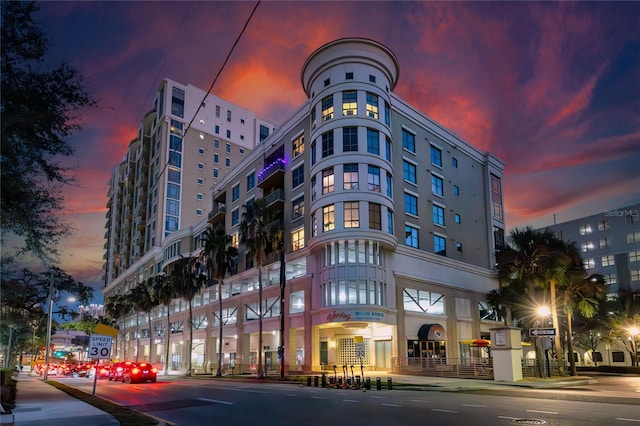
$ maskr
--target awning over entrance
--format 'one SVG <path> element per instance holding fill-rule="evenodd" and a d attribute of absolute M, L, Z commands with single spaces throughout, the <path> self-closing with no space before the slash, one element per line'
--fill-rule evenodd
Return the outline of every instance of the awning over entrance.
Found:
<path fill-rule="evenodd" d="M 418 340 L 425 340 L 440 341 L 446 339 L 445 331 L 443 327 L 439 324 L 424 324 L 419 328 L 418 333 Z"/>

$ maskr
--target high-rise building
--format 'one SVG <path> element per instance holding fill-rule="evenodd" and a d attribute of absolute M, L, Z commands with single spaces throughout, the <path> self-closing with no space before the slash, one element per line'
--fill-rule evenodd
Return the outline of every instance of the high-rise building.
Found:
<path fill-rule="evenodd" d="M 599 274 L 603 275 L 609 287 L 609 296 L 615 296 L 621 291 L 640 291 L 640 204 L 636 204 L 625 207 L 604 211 L 600 213 L 554 224 L 542 229 L 547 229 L 553 232 L 559 238 L 565 241 L 575 242 L 582 256 L 586 270 L 590 274 Z"/>
<path fill-rule="evenodd" d="M 130 150 L 134 159 L 149 139 L 147 185 L 150 196 L 138 202 L 135 183 L 129 190 L 127 173 L 139 172 L 126 158 L 114 174 L 110 205 L 112 218 L 108 234 L 105 297 L 128 290 L 152 275 L 171 270 L 172 264 L 182 257 L 203 255 L 201 235 L 211 224 L 223 223 L 240 253 L 232 275 L 225 278 L 222 288 L 222 317 L 218 313 L 219 286 L 206 287 L 193 301 L 192 367 L 205 372 L 216 366 L 218 329 L 223 326 L 223 363 L 241 373 L 255 368 L 258 350 L 265 352 L 265 366 L 276 368 L 280 338 L 280 257 L 273 252 L 263 266 L 263 301 L 258 300 L 258 271 L 240 241 L 239 231 L 244 205 L 262 197 L 279 215 L 284 233 L 284 349 L 286 370 L 308 372 L 332 365 L 359 365 L 382 370 L 415 357 L 465 358 L 472 355 L 469 346 L 459 344 L 464 339 L 488 337 L 490 328 L 496 325 L 484 297 L 498 286 L 493 269 L 495 248 L 505 243 L 502 187 L 503 163 L 490 153 L 482 152 L 413 107 L 393 92 L 399 76 L 399 61 L 390 49 L 370 39 L 348 38 L 328 43 L 311 54 L 302 67 L 301 80 L 307 99 L 277 130 L 266 124 L 264 139 L 256 118 L 253 135 L 246 131 L 245 150 L 217 181 L 206 180 L 211 196 L 194 183 L 198 178 L 200 141 L 196 132 L 182 144 L 182 163 L 172 163 L 172 128 L 185 127 L 196 108 L 176 116 L 174 108 L 164 110 L 157 99 L 154 109 L 145 119 L 136 142 L 141 147 Z M 169 335 L 171 369 L 185 369 L 188 304 L 176 298 L 169 309 L 171 325 L 167 330 L 165 307 L 153 310 L 150 325 L 142 314 L 137 336 L 135 315 L 126 318 L 123 330 L 128 354 L 140 347 L 139 357 L 165 364 L 166 340 Z M 181 211 L 169 206 L 172 180 L 165 170 L 182 171 L 180 193 Z M 143 226 L 129 215 L 141 201 L 147 214 Z M 258 347 L 258 314 L 263 307 L 263 348 Z M 171 219 L 174 211 L 184 212 L 177 223 Z M 122 228 L 132 225 L 135 232 L 122 235 Z M 206 112 L 219 101 L 206 100 Z M 160 89 L 168 93 L 172 84 L 167 81 Z M 199 191 L 210 199 L 195 201 Z M 116 202 L 121 216 L 113 221 Z M 168 104 L 177 98 L 159 95 Z M 193 210 L 201 204 L 202 219 Z"/>

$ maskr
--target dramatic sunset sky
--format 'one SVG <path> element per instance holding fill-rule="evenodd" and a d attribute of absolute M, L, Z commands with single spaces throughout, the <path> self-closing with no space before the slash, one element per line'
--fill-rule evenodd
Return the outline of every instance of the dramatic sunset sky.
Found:
<path fill-rule="evenodd" d="M 504 197 L 508 229 L 526 225 L 543 226 L 553 224 L 553 213 L 559 222 L 640 202 L 640 3 L 636 2 L 338 2 L 287 2 L 265 1 L 260 4 L 234 54 L 212 91 L 278 125 L 306 100 L 300 81 L 300 69 L 309 54 L 324 43 L 348 36 L 371 38 L 388 46 L 398 57 L 401 71 L 395 93 L 478 148 L 490 151 L 505 162 Z M 128 2 L 44 2 L 36 17 L 52 44 L 51 59 L 66 59 L 85 75 L 87 88 L 99 102 L 99 107 L 84 114 L 84 130 L 73 135 L 79 186 L 66 191 L 66 216 L 76 233 L 62 244 L 62 266 L 77 279 L 100 288 L 107 187 L 112 168 L 120 161 L 144 114 L 148 111 L 160 80 L 166 77 L 207 90 L 256 3 L 246 1 Z"/>

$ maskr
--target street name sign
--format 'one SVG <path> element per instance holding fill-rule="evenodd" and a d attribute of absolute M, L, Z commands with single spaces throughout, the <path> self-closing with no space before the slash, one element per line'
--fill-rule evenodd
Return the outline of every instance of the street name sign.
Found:
<path fill-rule="evenodd" d="M 112 342 L 112 336 L 96 335 L 91 335 L 90 340 L 88 353 L 88 357 L 94 359 L 110 359 Z"/>
<path fill-rule="evenodd" d="M 554 328 L 533 328 L 529 330 L 530 337 L 544 337 L 542 336 L 552 337 L 556 335 L 556 329 Z"/>

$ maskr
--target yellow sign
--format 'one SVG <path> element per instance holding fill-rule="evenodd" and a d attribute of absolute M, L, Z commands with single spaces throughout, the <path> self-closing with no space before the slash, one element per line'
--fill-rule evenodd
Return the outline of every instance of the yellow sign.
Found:
<path fill-rule="evenodd" d="M 354 336 L 354 343 L 362 343 L 364 342 L 363 337 L 364 336 Z"/>
<path fill-rule="evenodd" d="M 100 335 L 105 335 L 110 336 L 115 338 L 117 335 L 118 330 L 115 328 L 105 325 L 101 323 L 98 323 L 95 328 L 95 329 L 94 333 Z"/>

